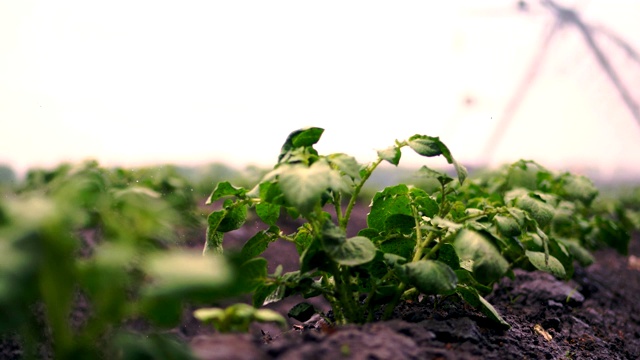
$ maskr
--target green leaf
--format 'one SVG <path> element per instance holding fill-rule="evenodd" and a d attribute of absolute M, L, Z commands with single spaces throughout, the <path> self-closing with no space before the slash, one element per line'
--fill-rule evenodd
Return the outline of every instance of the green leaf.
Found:
<path fill-rule="evenodd" d="M 263 200 L 256 205 L 256 213 L 262 221 L 269 225 L 275 225 L 280 215 L 281 206 L 276 199 L 281 193 L 276 183 L 270 182 L 264 182 L 259 185 L 260 198 Z M 270 200 L 276 200 L 276 203 L 275 203 Z"/>
<path fill-rule="evenodd" d="M 413 216 L 402 214 L 390 214 L 385 220 L 385 224 L 384 229 L 387 231 L 392 231 L 397 230 L 401 232 L 406 233 L 410 232 L 415 226 L 415 221 Z"/>
<path fill-rule="evenodd" d="M 400 148 L 396 146 L 392 146 L 383 150 L 379 150 L 377 153 L 379 158 L 388 162 L 396 166 L 398 165 L 401 158 L 401 152 Z"/>
<path fill-rule="evenodd" d="M 493 220 L 500 234 L 507 237 L 511 237 L 519 235 L 523 232 L 521 227 L 525 224 L 523 223 L 519 223 L 516 219 L 511 216 L 501 215 L 496 215 Z"/>
<path fill-rule="evenodd" d="M 305 229 L 300 228 L 296 234 L 295 233 L 294 242 L 297 250 L 300 255 L 309 247 L 313 240 L 313 235 L 311 234 Z"/>
<path fill-rule="evenodd" d="M 487 230 L 487 234 L 494 240 L 500 251 L 503 256 L 510 261 L 514 261 L 524 255 L 525 247 L 516 236 L 506 236 L 499 232 L 496 226 L 492 226 Z"/>
<path fill-rule="evenodd" d="M 449 150 L 444 143 L 442 143 L 438 137 L 432 137 L 424 135 L 414 135 L 408 139 L 409 146 L 417 153 L 423 156 L 430 157 L 439 155 L 443 155 L 449 164 L 453 164 L 457 174 L 460 185 L 464 182 L 468 175 L 468 173 L 465 167 L 461 165 L 454 159 Z"/>
<path fill-rule="evenodd" d="M 309 127 L 294 132 L 290 134 L 289 138 L 293 147 L 304 147 L 311 146 L 317 143 L 321 137 L 324 131 L 324 129 L 317 127 Z"/>
<path fill-rule="evenodd" d="M 522 188 L 530 190 L 538 190 L 538 175 L 542 172 L 546 172 L 546 170 L 537 164 L 530 161 L 521 160 L 514 163 L 509 166 L 505 181 L 507 181 L 507 185 L 509 189 Z"/>
<path fill-rule="evenodd" d="M 329 189 L 340 190 L 345 190 L 344 185 L 338 172 L 334 170 L 324 161 L 317 161 L 309 167 L 302 165 L 291 165 L 284 171 L 279 176 L 280 187 L 288 203 L 299 211 L 304 215 L 310 213 L 316 205 L 319 205 L 323 193 Z"/>
<path fill-rule="evenodd" d="M 421 260 L 416 262 L 413 262 L 396 267 L 396 271 L 401 280 L 409 285 L 414 287 L 423 294 L 432 295 L 439 294 L 443 295 L 450 294 L 455 290 L 457 283 L 457 278 L 454 271 L 448 266 L 442 262 L 431 260 Z"/>
<path fill-rule="evenodd" d="M 466 180 L 468 176 L 468 172 L 466 168 L 455 160 L 452 160 L 452 162 L 456 171 L 459 181 L 460 184 L 463 184 L 465 180 Z"/>
<path fill-rule="evenodd" d="M 281 314 L 276 311 L 269 309 L 256 309 L 253 320 L 262 323 L 272 322 L 277 324 L 281 329 L 287 328 L 287 322 Z"/>
<path fill-rule="evenodd" d="M 211 323 L 219 332 L 248 332 L 250 324 L 255 321 L 262 322 L 274 322 L 282 327 L 286 327 L 286 320 L 278 313 L 269 309 L 256 309 L 249 305 L 242 303 L 236 303 L 224 309 L 218 308 L 203 308 L 195 310 L 193 314 L 195 318 L 204 323 Z"/>
<path fill-rule="evenodd" d="M 310 319 L 314 315 L 318 312 L 313 305 L 307 302 L 302 302 L 297 304 L 292 308 L 291 308 L 287 314 L 288 317 L 296 319 L 297 321 L 304 322 Z"/>
<path fill-rule="evenodd" d="M 411 258 L 411 256 L 415 246 L 415 240 L 410 238 L 404 237 L 399 237 L 393 238 L 379 244 L 380 250 L 386 254 L 393 254 L 401 256 L 405 258 Z"/>
<path fill-rule="evenodd" d="M 454 180 L 447 174 L 432 169 L 426 166 L 423 166 L 417 171 L 416 176 L 427 178 L 432 178 L 438 180 L 441 185 L 445 185 Z"/>
<path fill-rule="evenodd" d="M 439 210 L 439 206 L 437 202 L 432 198 L 423 190 L 419 188 L 410 188 L 409 193 L 413 204 L 421 214 L 423 216 L 431 218 L 438 214 Z"/>
<path fill-rule="evenodd" d="M 573 175 L 569 173 L 565 173 L 560 178 L 561 184 L 561 190 L 560 192 L 562 196 L 570 200 L 582 202 L 584 205 L 589 206 L 599 193 L 592 181 L 586 177 L 582 176 Z"/>
<path fill-rule="evenodd" d="M 349 238 L 341 244 L 325 249 L 332 260 L 342 265 L 351 266 L 361 265 L 372 261 L 375 257 L 377 249 L 369 239 L 361 236 L 357 236 L 355 237 Z"/>
<path fill-rule="evenodd" d="M 300 272 L 305 273 L 310 271 L 314 269 L 318 269 L 323 270 L 327 268 L 330 263 L 328 256 L 325 251 L 321 248 L 320 241 L 313 239 L 307 248 L 305 248 L 300 256 Z"/>
<path fill-rule="evenodd" d="M 622 225 L 610 219 L 608 219 L 598 215 L 594 217 L 593 224 L 593 231 L 586 236 L 592 243 L 596 244 L 598 243 L 605 244 L 614 249 L 619 253 L 626 256 L 628 253 L 629 243 L 631 239 L 630 235 Z"/>
<path fill-rule="evenodd" d="M 549 254 L 557 259 L 563 267 L 565 271 L 565 279 L 569 279 L 573 276 L 574 270 L 574 258 L 569 250 L 562 242 L 558 241 L 555 237 L 550 237 L 552 238 L 548 238 L 548 246 Z"/>
<path fill-rule="evenodd" d="M 221 221 L 220 221 L 216 230 L 220 232 L 227 232 L 239 229 L 243 225 L 246 220 L 248 208 L 247 205 L 241 204 L 235 204 L 226 208 L 224 216 Z"/>
<path fill-rule="evenodd" d="M 226 196 L 234 196 L 241 197 L 246 194 L 247 190 L 241 187 L 236 188 L 227 181 L 217 183 L 216 187 L 206 201 L 206 205 L 210 204 L 219 199 Z"/>
<path fill-rule="evenodd" d="M 224 234 L 217 230 L 221 222 L 225 216 L 227 211 L 225 210 L 221 210 L 210 213 L 207 220 L 208 222 L 208 226 L 206 232 L 206 239 L 205 246 L 203 251 L 205 254 L 208 253 L 221 254 L 223 251 L 222 245 Z"/>
<path fill-rule="evenodd" d="M 381 238 L 380 234 L 381 234 L 378 230 L 371 228 L 364 228 L 359 231 L 358 231 L 357 235 L 366 237 L 370 239 L 375 242 L 377 242 Z"/>
<path fill-rule="evenodd" d="M 153 279 L 143 290 L 144 296 L 163 297 L 175 297 L 179 299 L 188 299 L 191 294 L 197 294 L 214 298 L 220 295 L 220 291 L 233 280 L 233 274 L 230 267 L 223 257 L 217 256 L 208 256 L 204 257 L 197 253 L 186 251 L 172 251 L 151 255 L 143 265 L 143 270 Z"/>
<path fill-rule="evenodd" d="M 212 254 L 223 254 L 223 245 L 222 247 L 224 237 L 224 233 L 216 231 L 207 231 L 206 236 L 206 240 L 205 245 L 203 249 L 203 255 Z"/>
<path fill-rule="evenodd" d="M 276 302 L 282 300 L 285 294 L 285 289 L 283 285 L 275 283 L 269 284 L 268 285 L 263 283 L 257 286 L 253 292 L 252 301 L 252 305 L 257 308 L 261 307 L 270 303 Z"/>
<path fill-rule="evenodd" d="M 320 242 L 323 250 L 327 251 L 332 248 L 339 245 L 343 244 L 346 240 L 346 232 L 342 229 L 334 224 L 331 220 L 328 219 L 324 222 L 321 234 Z"/>
<path fill-rule="evenodd" d="M 496 323 L 507 329 L 511 326 L 505 321 L 494 307 L 481 296 L 475 288 L 464 285 L 458 285 L 456 292 L 469 304 L 475 308 L 481 311 L 483 314 Z"/>
<path fill-rule="evenodd" d="M 345 231 L 336 226 L 333 222 L 326 220 L 324 224 L 321 236 L 321 242 L 322 250 L 334 261 L 342 265 L 355 266 L 367 263 L 374 259 L 377 251 L 375 246 L 367 237 L 359 236 L 347 239 Z"/>
<path fill-rule="evenodd" d="M 257 256 L 261 254 L 268 248 L 269 244 L 277 239 L 277 235 L 273 235 L 276 230 L 278 228 L 274 226 L 275 227 L 268 230 L 262 230 L 257 233 L 246 242 L 242 248 L 240 256 L 241 256 L 242 261 L 246 261 Z"/>
<path fill-rule="evenodd" d="M 386 220 L 393 215 L 405 215 L 413 218 L 413 215 L 411 211 L 411 198 L 408 196 L 409 190 L 407 186 L 403 184 L 399 184 L 399 185 L 388 187 L 382 191 L 375 194 L 372 203 L 370 212 L 367 218 L 368 227 L 382 231 L 387 230 L 389 225 L 393 225 L 393 223 L 389 224 Z"/>
<path fill-rule="evenodd" d="M 401 256 L 395 254 L 389 253 L 384 253 L 383 256 L 383 260 L 388 266 L 393 267 L 407 263 L 407 259 Z"/>
<path fill-rule="evenodd" d="M 284 195 L 280 187 L 280 184 L 276 181 L 260 183 L 259 191 L 260 189 L 259 195 L 262 201 L 272 204 L 281 205 L 286 205 Z M 287 166 L 283 166 L 278 169 L 280 173 L 287 169 Z"/>
<path fill-rule="evenodd" d="M 204 323 L 213 323 L 222 320 L 224 317 L 225 311 L 221 308 L 202 308 L 195 310 L 193 314 L 195 318 Z"/>
<path fill-rule="evenodd" d="M 491 286 L 484 285 L 478 282 L 473 276 L 472 272 L 462 268 L 454 270 L 458 279 L 458 288 L 462 284 L 467 286 L 472 287 L 481 295 L 486 295 L 491 293 L 493 289 Z"/>
<path fill-rule="evenodd" d="M 540 198 L 532 193 L 529 193 L 518 196 L 514 201 L 514 205 L 528 212 L 531 216 L 538 224 L 541 229 L 547 226 L 553 218 L 554 214 L 554 210 L 553 206 L 547 203 Z"/>
<path fill-rule="evenodd" d="M 265 203 L 257 204 L 255 209 L 258 216 L 263 222 L 270 226 L 275 225 L 280 215 L 281 206 L 273 204 Z"/>
<path fill-rule="evenodd" d="M 480 283 L 485 284 L 493 283 L 501 278 L 509 270 L 509 264 L 500 253 L 493 243 L 484 235 L 476 231 L 462 228 L 459 232 L 453 243 L 460 260 L 462 267 L 472 271 L 475 277 Z"/>
<path fill-rule="evenodd" d="M 544 241 L 546 241 L 547 237 L 544 238 L 537 233 L 531 232 L 527 232 L 520 235 L 519 238 L 521 242 L 524 246 L 526 250 L 539 251 L 544 251 Z"/>
<path fill-rule="evenodd" d="M 328 159 L 331 163 L 336 165 L 341 172 L 348 176 L 352 179 L 356 179 L 360 178 L 360 169 L 361 167 L 354 157 L 341 153 L 337 153 L 328 156 Z"/>
<path fill-rule="evenodd" d="M 442 154 L 441 145 L 442 144 L 438 137 L 433 137 L 425 135 L 420 135 L 416 134 L 408 139 L 408 144 L 414 151 L 420 155 L 424 156 L 429 157 L 437 156 Z"/>
<path fill-rule="evenodd" d="M 571 237 L 576 233 L 576 203 L 571 202 L 567 201 L 561 201 L 555 209 L 554 219 L 553 217 L 552 222 L 552 232 L 557 235 Z"/>
<path fill-rule="evenodd" d="M 542 252 L 527 251 L 525 253 L 531 264 L 535 266 L 538 269 L 543 271 L 548 272 L 559 278 L 565 278 L 566 274 L 565 270 L 563 266 L 558 259 L 553 256 L 549 256 L 547 261 L 545 261 L 545 254 Z"/>
<path fill-rule="evenodd" d="M 479 294 L 478 298 L 480 305 L 478 309 L 489 318 L 497 322 L 506 328 L 510 328 L 510 325 L 505 321 L 494 307 L 487 301 L 481 296 Z"/>
<path fill-rule="evenodd" d="M 455 249 L 452 244 L 444 243 L 438 251 L 438 256 L 437 260 L 444 263 L 454 270 L 460 269 L 460 261 Z"/>
<path fill-rule="evenodd" d="M 278 164 L 289 154 L 291 150 L 302 147 L 310 147 L 318 142 L 324 131 L 324 129 L 316 127 L 312 127 L 293 131 L 295 132 L 290 133 L 282 147 L 278 160 Z"/>
<path fill-rule="evenodd" d="M 239 278 L 237 284 L 238 290 L 242 293 L 247 293 L 254 290 L 263 283 L 267 276 L 267 260 L 263 258 L 253 258 L 243 262 L 238 271 Z"/>
<path fill-rule="evenodd" d="M 578 240 L 569 239 L 555 238 L 560 242 L 566 247 L 567 247 L 569 251 L 581 265 L 585 267 L 595 262 L 595 259 L 591 253 L 581 245 Z"/>

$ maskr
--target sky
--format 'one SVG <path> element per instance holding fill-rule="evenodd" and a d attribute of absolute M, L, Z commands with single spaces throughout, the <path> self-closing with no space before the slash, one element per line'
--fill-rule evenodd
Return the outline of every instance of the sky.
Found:
<path fill-rule="evenodd" d="M 527 12 L 517 11 L 516 1 L 298 1 L 76 1 L 2 0 L 0 4 L 0 161 L 21 173 L 32 167 L 50 167 L 64 161 L 95 159 L 105 165 L 137 166 L 166 163 L 191 165 L 220 162 L 239 167 L 251 164 L 270 166 L 275 162 L 281 145 L 291 131 L 312 125 L 326 129 L 317 149 L 322 153 L 343 152 L 353 155 L 361 162 L 373 161 L 378 150 L 418 133 L 442 138 L 456 159 L 465 164 L 494 166 L 522 158 L 533 159 L 548 167 L 575 171 L 598 170 L 607 177 L 640 173 L 640 125 L 626 107 L 574 27 L 563 26 L 552 39 L 548 54 L 524 99 L 490 153 L 488 143 L 554 18 L 533 0 Z M 640 2 L 631 0 L 556 1 L 576 8 L 586 22 L 606 26 L 640 50 Z M 597 37 L 638 104 L 640 96 L 640 66 L 604 36 Z M 422 159 L 405 152 L 403 156 L 406 163 L 444 165 L 444 159 Z"/>

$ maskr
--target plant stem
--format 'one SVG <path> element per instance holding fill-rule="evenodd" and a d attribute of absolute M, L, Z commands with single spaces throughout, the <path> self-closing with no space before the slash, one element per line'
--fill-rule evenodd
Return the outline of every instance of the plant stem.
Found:
<path fill-rule="evenodd" d="M 338 219 L 338 225 L 339 223 L 341 227 L 343 223 L 345 224 L 345 228 L 342 229 L 346 231 L 346 224 L 349 220 L 345 221 L 344 222 L 343 217 L 341 205 L 342 201 L 342 197 L 340 192 L 333 192 L 333 201 L 337 219 Z"/>
<path fill-rule="evenodd" d="M 395 271 L 391 268 L 379 281 L 375 282 L 366 298 L 364 303 L 364 307 L 368 312 L 366 322 L 370 322 L 373 321 L 374 312 L 371 308 L 371 302 L 377 290 L 379 285 L 382 284 L 395 274 Z"/>
<path fill-rule="evenodd" d="M 333 310 L 334 317 L 337 324 L 342 324 L 346 322 L 342 307 L 339 301 L 335 292 L 328 291 L 323 289 L 325 298 L 329 301 L 330 305 Z M 327 289 L 334 287 L 330 284 L 329 284 L 327 276 L 323 276 L 321 280 L 322 286 Z"/>
<path fill-rule="evenodd" d="M 476 214 L 467 215 L 467 216 L 457 219 L 456 222 L 461 223 L 471 219 L 478 218 L 489 215 L 494 214 L 500 213 L 501 212 L 494 209 L 489 209 Z"/>
<path fill-rule="evenodd" d="M 445 184 L 443 183 L 441 183 L 442 198 L 441 200 L 439 216 L 442 217 L 443 217 L 447 214 L 445 214 L 446 208 L 446 191 Z"/>
<path fill-rule="evenodd" d="M 421 242 L 418 238 L 416 242 L 416 247 L 414 251 L 414 255 L 412 261 L 412 262 L 416 262 L 420 260 L 422 257 L 423 253 L 423 249 L 424 249 L 435 239 L 437 235 L 435 232 L 431 232 L 427 237 L 424 242 Z"/>
<path fill-rule="evenodd" d="M 339 323 L 343 324 L 347 321 L 352 322 L 359 322 L 358 316 L 356 314 L 355 306 L 353 297 L 350 293 L 350 277 L 348 273 L 348 269 L 343 269 L 336 263 L 332 261 L 330 267 L 330 271 L 333 275 L 338 303 L 338 307 L 340 307 L 340 312 L 342 313 L 343 317 Z M 338 310 L 334 307 L 334 313 Z M 335 321 L 339 321 L 337 317 Z"/>
<path fill-rule="evenodd" d="M 436 244 L 429 252 L 426 256 L 427 259 L 431 259 L 439 249 L 445 242 L 442 238 L 440 241 L 436 243 Z"/>
<path fill-rule="evenodd" d="M 393 300 L 386 305 L 385 311 L 383 315 L 383 320 L 386 320 L 390 318 L 393 314 L 393 312 L 399 301 L 407 285 L 403 282 L 401 282 L 398 286 L 396 293 Z"/>
<path fill-rule="evenodd" d="M 359 194 L 362 188 L 373 172 L 383 160 L 382 158 L 378 158 L 377 160 L 370 165 L 361 180 L 356 186 L 350 199 L 345 212 L 345 216 L 341 220 L 339 226 L 344 230 L 346 230 L 347 225 Z"/>

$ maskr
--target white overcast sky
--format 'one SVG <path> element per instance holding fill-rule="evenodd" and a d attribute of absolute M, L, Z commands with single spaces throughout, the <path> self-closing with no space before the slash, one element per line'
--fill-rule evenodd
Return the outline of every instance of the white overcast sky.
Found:
<path fill-rule="evenodd" d="M 308 125 L 326 128 L 318 148 L 321 152 L 347 152 L 362 162 L 372 161 L 376 150 L 417 133 L 441 137 L 460 162 L 479 165 L 487 158 L 482 151 L 553 18 L 533 0 L 530 13 L 517 12 L 514 1 L 174 1 L 0 0 L 0 161 L 21 172 L 30 167 L 94 158 L 104 164 L 135 165 L 162 163 L 198 164 L 219 161 L 238 166 L 249 164 L 272 165 L 288 132 Z M 640 126 L 631 115 L 574 28 L 566 28 L 557 33 L 544 64 L 527 97 L 497 145 L 491 165 L 528 157 L 552 168 L 599 169 L 611 177 L 622 171 L 640 171 Z M 640 50 L 640 0 L 557 1 L 563 5 L 575 5 L 586 21 L 608 26 Z M 640 67 L 603 37 L 599 39 L 639 103 Z M 473 98 L 472 106 L 464 106 L 465 97 Z M 418 157 L 406 156 L 415 165 Z"/>

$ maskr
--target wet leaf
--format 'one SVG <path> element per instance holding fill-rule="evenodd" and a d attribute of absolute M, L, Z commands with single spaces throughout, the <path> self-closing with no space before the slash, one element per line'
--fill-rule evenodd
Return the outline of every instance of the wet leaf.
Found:
<path fill-rule="evenodd" d="M 384 190 L 375 194 L 372 203 L 370 212 L 367 218 L 368 227 L 376 229 L 380 231 L 387 231 L 390 225 L 392 227 L 396 224 L 387 220 L 393 215 L 402 215 L 414 218 L 411 209 L 411 200 L 408 187 L 403 184 L 399 185 L 385 188 Z"/>
<path fill-rule="evenodd" d="M 308 167 L 301 165 L 289 165 L 286 170 L 281 173 L 279 177 L 280 188 L 287 202 L 303 214 L 308 214 L 319 204 L 323 193 L 329 189 L 341 191 L 349 191 L 345 184 L 342 180 L 338 172 L 330 167 L 326 161 L 319 161 Z"/>
<path fill-rule="evenodd" d="M 296 319 L 297 321 L 304 322 L 308 320 L 315 314 L 318 312 L 313 305 L 307 302 L 302 302 L 297 304 L 292 308 L 291 308 L 287 314 L 288 317 Z"/>
<path fill-rule="evenodd" d="M 292 150 L 297 148 L 301 148 L 310 147 L 318 142 L 322 135 L 324 131 L 324 129 L 316 127 L 311 127 L 294 131 L 290 133 L 282 147 L 278 159 L 279 163 L 286 159 L 288 154 L 289 156 Z"/>
<path fill-rule="evenodd" d="M 397 166 L 398 165 L 401 158 L 401 151 L 397 146 L 393 146 L 383 150 L 379 150 L 377 153 L 379 158 L 380 158 L 392 164 Z"/>
<path fill-rule="evenodd" d="M 340 171 L 351 178 L 356 179 L 361 178 L 359 173 L 361 167 L 354 157 L 341 153 L 336 153 L 338 154 L 333 154 L 328 157 L 329 161 L 337 166 Z"/>
<path fill-rule="evenodd" d="M 496 323 L 507 329 L 511 327 L 501 316 L 496 309 L 479 294 L 475 288 L 464 285 L 459 285 L 455 291 L 468 303 L 472 306 L 481 311 L 483 314 Z"/>
<path fill-rule="evenodd" d="M 440 261 L 428 260 L 422 260 L 397 266 L 395 270 L 402 281 L 414 287 L 423 294 L 433 295 L 437 294 L 444 295 L 452 293 L 455 289 L 457 284 L 457 277 L 453 270 L 448 266 Z"/>
<path fill-rule="evenodd" d="M 243 225 L 246 220 L 248 207 L 243 204 L 229 204 L 224 211 L 224 217 L 220 221 L 216 230 L 220 232 L 227 232 L 239 229 Z"/>
<path fill-rule="evenodd" d="M 342 265 L 353 266 L 361 265 L 372 261 L 375 257 L 377 249 L 369 239 L 361 236 L 357 236 L 355 237 L 349 238 L 344 242 L 336 246 L 326 249 L 327 253 L 331 259 Z"/>
<path fill-rule="evenodd" d="M 246 194 L 247 190 L 241 187 L 235 187 L 227 181 L 217 183 L 216 187 L 206 201 L 206 204 L 210 204 L 223 197 L 230 196 L 236 196 L 240 197 Z"/>
<path fill-rule="evenodd" d="M 569 173 L 566 173 L 561 176 L 562 189 L 561 194 L 569 200 L 576 200 L 581 202 L 585 205 L 589 206 L 596 197 L 599 192 L 591 180 L 583 176 L 573 175 Z"/>
<path fill-rule="evenodd" d="M 538 269 L 550 273 L 559 278 L 566 278 L 566 274 L 565 270 L 563 266 L 558 259 L 553 256 L 548 256 L 547 262 L 545 259 L 545 253 L 541 252 L 529 251 L 527 250 L 525 253 L 530 262 Z"/>
<path fill-rule="evenodd" d="M 273 236 L 275 232 L 277 235 L 277 227 L 273 227 L 268 230 L 261 230 L 248 240 L 242 248 L 241 253 L 241 257 L 242 261 L 246 261 L 259 255 L 263 253 L 268 247 L 270 243 L 276 241 L 278 236 Z"/>
<path fill-rule="evenodd" d="M 143 268 L 153 281 L 143 289 L 146 296 L 161 297 L 176 297 L 180 299 L 188 298 L 189 294 L 209 294 L 212 298 L 221 294 L 215 294 L 228 285 L 233 279 L 233 274 L 230 267 L 224 258 L 219 256 L 202 256 L 196 252 L 182 251 L 174 251 L 152 255 L 144 264 Z"/>
<path fill-rule="evenodd" d="M 445 185 L 454 180 L 447 174 L 432 169 L 426 166 L 422 166 L 415 175 L 424 178 L 432 178 L 437 180 L 441 185 Z"/>
<path fill-rule="evenodd" d="M 554 207 L 544 201 L 539 197 L 533 196 L 532 193 L 528 193 L 518 196 L 514 201 L 514 205 L 518 207 L 523 210 L 527 211 L 536 221 L 538 223 L 539 227 L 543 228 L 547 226 L 553 218 L 554 214 Z"/>
<path fill-rule="evenodd" d="M 509 270 L 509 264 L 490 240 L 485 235 L 473 230 L 461 229 L 453 243 L 453 244 L 460 259 L 462 268 L 467 268 L 462 264 L 467 263 L 476 278 L 480 283 L 485 284 L 493 283 L 501 278 Z"/>
<path fill-rule="evenodd" d="M 438 137 L 433 137 L 425 135 L 418 135 L 416 134 L 408 139 L 408 143 L 411 148 L 418 154 L 423 156 L 430 157 L 437 156 L 442 154 L 441 143 Z"/>

